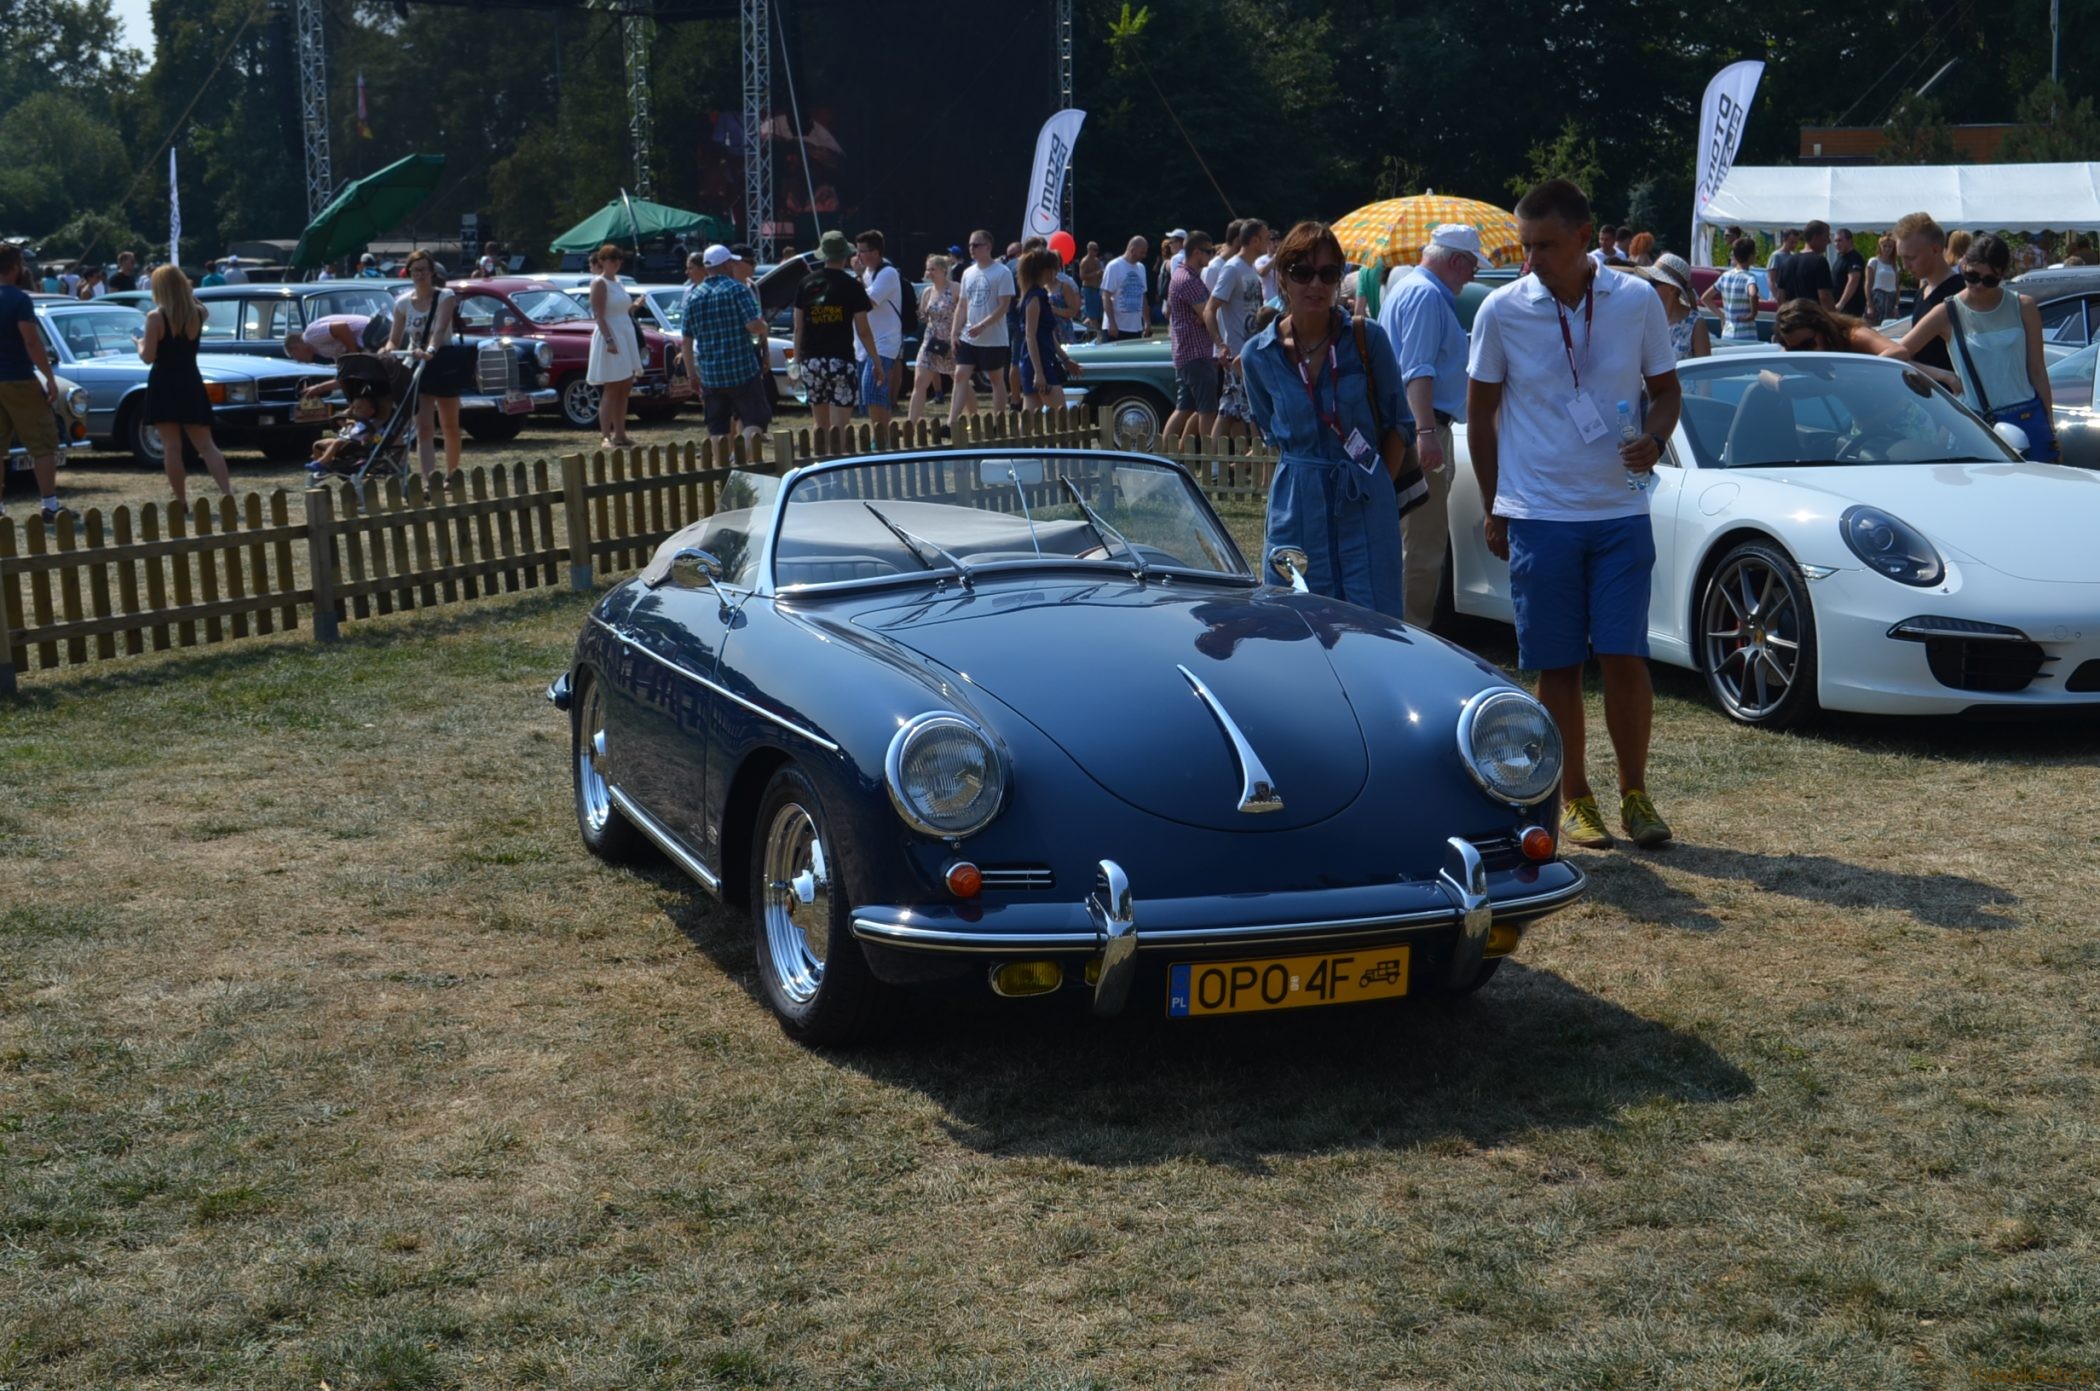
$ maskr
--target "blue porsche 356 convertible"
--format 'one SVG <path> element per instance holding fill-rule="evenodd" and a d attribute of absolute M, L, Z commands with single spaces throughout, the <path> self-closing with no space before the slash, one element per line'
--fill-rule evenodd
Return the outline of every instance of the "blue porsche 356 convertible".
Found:
<path fill-rule="evenodd" d="M 1102 1014 L 1132 1006 L 1194 1016 L 1470 991 L 1488 979 L 1531 921 L 1578 898 L 1585 876 L 1556 855 L 1560 737 L 1540 705 L 1476 656 L 1379 614 L 1302 592 L 1288 551 L 1276 557 L 1281 585 L 1253 573 L 1189 476 L 1170 462 L 1104 452 L 900 454 L 817 463 L 780 476 L 734 474 L 716 514 L 668 539 L 645 571 L 598 601 L 550 697 L 571 713 L 575 807 L 585 845 L 611 859 L 656 847 L 710 891 L 751 911 L 763 992 L 790 1035 L 816 1043 L 854 1039 L 910 988 L 957 981 L 1007 997 L 1082 992 Z"/>

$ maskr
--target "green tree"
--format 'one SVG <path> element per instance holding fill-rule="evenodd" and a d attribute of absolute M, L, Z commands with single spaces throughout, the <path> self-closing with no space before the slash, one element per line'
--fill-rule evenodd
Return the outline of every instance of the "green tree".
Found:
<path fill-rule="evenodd" d="M 2100 153 L 2100 118 L 2090 97 L 2075 100 L 2063 86 L 2046 80 L 2036 85 L 2023 100 L 2018 115 L 2019 126 L 2007 135 L 2001 148 L 2001 158 L 2009 162 L 2061 162 L 2088 161 Z"/>
<path fill-rule="evenodd" d="M 75 216 L 82 207 L 103 208 L 120 196 L 132 169 L 121 136 L 113 123 L 73 95 L 48 89 L 31 96 L 0 116 L 0 148 L 7 152 L 6 163 L 0 166 L 0 208 L 6 208 L 8 231 L 43 236 Z"/>
<path fill-rule="evenodd" d="M 1506 187 L 1512 193 L 1520 196 L 1538 183 L 1557 178 L 1570 180 L 1587 191 L 1595 189 L 1603 171 L 1594 140 L 1586 138 L 1571 115 L 1563 121 L 1558 133 L 1551 141 L 1533 145 L 1525 152 L 1525 171 L 1508 180 Z"/>
<path fill-rule="evenodd" d="M 1885 165 L 1943 164 L 1954 160 L 1954 146 L 1939 105 L 1930 98 L 1907 94 L 1897 102 L 1884 126 L 1884 144 L 1879 162 Z"/>

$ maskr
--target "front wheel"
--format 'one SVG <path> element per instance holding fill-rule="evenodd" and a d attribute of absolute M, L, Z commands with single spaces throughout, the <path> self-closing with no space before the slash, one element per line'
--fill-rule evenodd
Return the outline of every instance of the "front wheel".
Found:
<path fill-rule="evenodd" d="M 581 687 L 572 734 L 572 762 L 575 811 L 584 847 L 599 858 L 616 863 L 631 861 L 643 855 L 646 839 L 613 805 L 607 772 L 609 755 L 606 725 L 607 702 L 600 681 L 579 673 Z"/>
<path fill-rule="evenodd" d="M 1815 621 L 1806 581 L 1794 561 L 1773 543 L 1748 540 L 1730 549 L 1711 573 L 1700 602 L 1697 649 L 1708 688 L 1727 715 L 1743 724 L 1774 729 L 1791 727 L 1815 708 L 1817 657 Z"/>
<path fill-rule="evenodd" d="M 142 397 L 127 410 L 117 436 L 117 444 L 128 450 L 136 464 L 149 469 L 159 469 L 163 466 L 164 452 L 159 431 L 146 419 L 147 413 Z"/>
<path fill-rule="evenodd" d="M 1168 410 L 1166 400 L 1146 388 L 1121 386 L 1103 389 L 1089 400 L 1099 404 L 1108 415 L 1110 444 L 1116 449 L 1140 452 L 1148 451 L 1158 447 Z"/>
<path fill-rule="evenodd" d="M 503 443 L 516 439 L 525 428 L 526 418 L 524 414 L 506 414 L 500 411 L 476 411 L 462 414 L 462 426 L 466 434 L 478 442 Z"/>
<path fill-rule="evenodd" d="M 821 799 L 806 773 L 791 763 L 775 773 L 762 798 L 752 839 L 751 892 L 759 979 L 767 1001 L 786 1032 L 799 1041 L 814 1044 L 844 1044 L 866 1037 L 878 1024 L 888 992 L 872 973 L 850 930 L 851 896 L 830 846 Z"/>
<path fill-rule="evenodd" d="M 560 409 L 565 422 L 571 427 L 581 429 L 597 429 L 601 390 L 579 373 L 571 378 L 560 389 Z"/>

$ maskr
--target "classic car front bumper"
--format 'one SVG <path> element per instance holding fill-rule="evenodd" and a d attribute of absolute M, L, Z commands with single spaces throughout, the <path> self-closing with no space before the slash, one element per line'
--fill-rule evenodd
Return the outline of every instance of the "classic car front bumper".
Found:
<path fill-rule="evenodd" d="M 1574 902 L 1586 890 L 1586 875 L 1564 860 L 1520 870 L 1490 876 L 1477 848 L 1465 839 L 1447 840 L 1444 866 L 1433 881 L 1261 896 L 1144 901 L 1115 861 L 1100 861 L 1093 891 L 1083 903 L 1041 904 L 980 914 L 975 921 L 918 907 L 856 907 L 851 926 L 856 938 L 873 946 L 912 952 L 966 956 L 1099 955 L 1093 1006 L 1099 1014 L 1116 1014 L 1126 1001 L 1141 954 L 1235 951 L 1260 947 L 1300 950 L 1366 939 L 1453 938 L 1446 978 L 1454 988 L 1472 980 L 1480 968 L 1493 924 L 1526 922 Z"/>

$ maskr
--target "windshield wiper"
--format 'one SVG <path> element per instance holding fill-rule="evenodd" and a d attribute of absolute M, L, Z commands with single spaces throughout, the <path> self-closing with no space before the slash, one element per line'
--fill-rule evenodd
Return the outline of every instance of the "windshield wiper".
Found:
<path fill-rule="evenodd" d="M 1103 519 L 1087 502 L 1068 474 L 1060 480 L 1076 504 L 1082 511 L 1104 546 L 1112 539 L 1123 547 L 1132 561 L 1134 577 L 1142 581 L 1148 577 L 1148 567 L 1136 548 L 1118 531 Z"/>
<path fill-rule="evenodd" d="M 937 568 L 920 547 L 924 546 L 946 561 L 956 572 L 960 584 L 966 589 L 974 588 L 971 573 L 958 557 L 936 543 L 914 535 L 897 524 L 870 503 L 864 502 L 865 509 L 894 534 L 925 569 L 931 570 Z"/>

